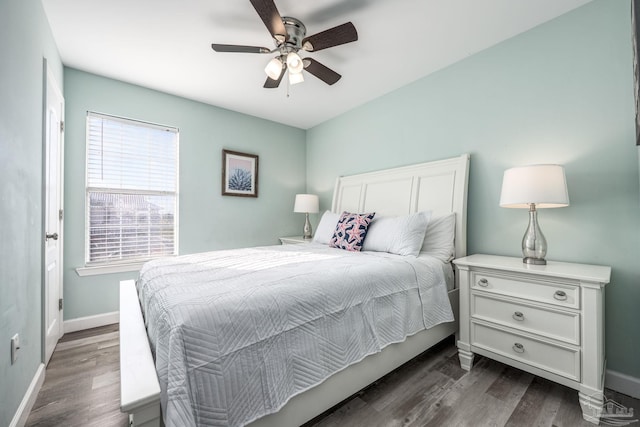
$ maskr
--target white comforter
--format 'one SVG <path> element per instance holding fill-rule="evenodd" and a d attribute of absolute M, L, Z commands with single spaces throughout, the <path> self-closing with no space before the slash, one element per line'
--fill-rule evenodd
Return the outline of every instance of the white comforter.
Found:
<path fill-rule="evenodd" d="M 280 409 L 290 398 L 321 382 L 337 371 L 421 330 L 453 319 L 445 285 L 441 262 L 435 259 L 406 257 L 372 252 L 350 253 L 320 244 L 276 246 L 212 252 L 151 261 L 143 266 L 137 285 L 162 391 L 161 398 L 164 421 L 167 426 L 240 426 Z"/>

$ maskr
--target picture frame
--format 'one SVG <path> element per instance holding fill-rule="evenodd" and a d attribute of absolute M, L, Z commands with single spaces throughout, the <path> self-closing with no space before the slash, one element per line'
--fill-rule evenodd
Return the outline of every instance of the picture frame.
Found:
<path fill-rule="evenodd" d="M 259 156 L 257 155 L 222 149 L 222 195 L 241 197 L 258 197 L 258 186 Z"/>

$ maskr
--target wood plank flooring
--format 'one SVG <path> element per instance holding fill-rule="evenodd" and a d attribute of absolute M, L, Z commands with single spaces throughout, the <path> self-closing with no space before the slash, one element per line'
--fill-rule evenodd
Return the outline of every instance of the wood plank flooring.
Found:
<path fill-rule="evenodd" d="M 118 324 L 98 328 L 65 334 L 56 347 L 45 373 L 45 380 L 25 426 L 55 426 L 76 427 L 93 426 L 97 427 L 128 426 L 128 417 L 119 411 L 119 343 Z"/>
<path fill-rule="evenodd" d="M 464 372 L 459 365 L 454 340 L 449 338 L 350 398 L 326 413 L 307 423 L 303 427 L 355 427 L 506 426 L 593 427 L 583 420 L 576 391 L 486 358 L 477 356 L 471 372 Z M 68 334 L 60 341 L 47 368 L 45 380 L 26 426 L 69 426 L 124 427 L 128 425 L 127 416 L 119 412 L 119 366 L 118 325 L 109 326 Z M 640 413 L 640 401 L 607 389 L 607 397 Z"/>

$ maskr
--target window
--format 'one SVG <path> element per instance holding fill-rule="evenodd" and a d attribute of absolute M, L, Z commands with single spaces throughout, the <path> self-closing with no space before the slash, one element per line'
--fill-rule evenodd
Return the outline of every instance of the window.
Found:
<path fill-rule="evenodd" d="M 86 213 L 86 266 L 122 263 L 134 263 L 158 257 L 177 254 L 178 156 L 178 129 L 100 114 L 88 112 L 87 119 Z"/>

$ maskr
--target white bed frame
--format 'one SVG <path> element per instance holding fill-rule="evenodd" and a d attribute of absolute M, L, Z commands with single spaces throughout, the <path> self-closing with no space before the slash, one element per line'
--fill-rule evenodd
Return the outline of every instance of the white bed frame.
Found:
<path fill-rule="evenodd" d="M 332 212 L 374 212 L 378 215 L 403 215 L 429 209 L 436 215 L 456 212 L 455 256 L 461 257 L 466 255 L 466 213 L 469 155 L 465 154 L 455 158 L 338 178 L 333 197 Z M 442 340 L 458 331 L 458 320 L 419 332 L 401 343 L 394 344 L 335 374 L 319 385 L 292 398 L 279 412 L 268 415 L 250 424 L 251 427 L 277 427 L 298 426 L 312 419 L 418 355 Z M 131 425 L 138 427 L 161 426 L 160 389 L 133 280 L 120 282 L 120 347 L 121 411 L 130 414 Z M 456 287 L 448 293 L 456 320 L 458 316 L 458 288 L 456 279 Z"/>

